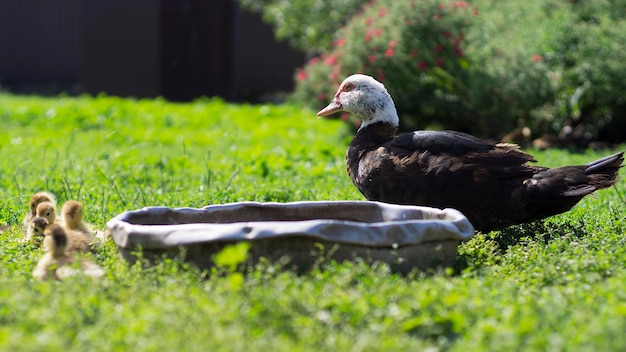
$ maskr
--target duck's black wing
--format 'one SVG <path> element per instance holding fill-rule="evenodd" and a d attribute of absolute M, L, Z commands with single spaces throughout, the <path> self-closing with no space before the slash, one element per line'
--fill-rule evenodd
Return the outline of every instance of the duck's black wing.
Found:
<path fill-rule="evenodd" d="M 402 188 L 381 192 L 381 198 L 398 199 L 404 202 L 439 207 L 451 207 L 462 211 L 478 229 L 482 230 L 516 222 L 518 217 L 524 217 L 523 182 L 545 168 L 535 166 L 529 163 L 536 161 L 532 156 L 519 150 L 518 146 L 511 144 L 494 144 L 465 133 L 450 131 L 418 131 L 400 135 L 385 145 L 385 151 L 396 157 L 395 168 L 389 163 L 380 170 L 387 180 L 396 179 L 403 183 Z"/>
<path fill-rule="evenodd" d="M 396 147 L 408 150 L 426 150 L 435 154 L 442 153 L 446 153 L 459 156 L 469 153 L 484 153 L 494 149 L 496 146 L 481 139 L 465 133 L 445 130 L 447 131 L 417 131 L 409 133 L 405 133 L 398 136 L 392 141 L 392 145 Z"/>
<path fill-rule="evenodd" d="M 455 169 L 465 166 L 480 167 L 497 177 L 528 176 L 538 171 L 535 167 L 526 163 L 536 161 L 532 155 L 522 152 L 517 145 L 504 143 L 494 144 L 465 133 L 453 131 L 416 131 L 411 133 L 401 134 L 389 143 L 389 147 L 403 150 L 407 153 L 419 153 L 438 158 L 444 157 L 448 158 L 448 162 L 456 165 Z"/>

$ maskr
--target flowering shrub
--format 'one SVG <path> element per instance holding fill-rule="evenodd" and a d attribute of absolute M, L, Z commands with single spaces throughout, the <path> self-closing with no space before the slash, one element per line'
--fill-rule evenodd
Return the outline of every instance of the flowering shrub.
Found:
<path fill-rule="evenodd" d="M 622 68 L 626 59 L 626 3 L 606 0 L 580 1 L 545 0 L 534 2 L 502 2 L 497 6 L 481 8 L 490 21 L 474 28 L 476 44 L 468 54 L 477 65 L 473 66 L 471 78 L 467 82 L 471 92 L 468 102 L 485 134 L 499 137 L 507 130 L 497 130 L 496 125 L 511 127 L 528 127 L 534 138 L 546 135 L 557 136 L 561 143 L 585 146 L 592 139 L 617 142 L 626 140 L 626 120 L 626 71 Z"/>
<path fill-rule="evenodd" d="M 619 1 L 572 1 L 564 6 L 570 17 L 568 21 L 559 24 L 558 28 L 547 44 L 552 50 L 546 54 L 546 63 L 558 78 L 556 82 L 556 94 L 553 102 L 534 110 L 534 118 L 531 122 L 539 129 L 558 135 L 563 139 L 586 140 L 597 138 L 611 142 L 626 141 L 626 71 L 624 67 L 626 60 L 626 3 Z"/>
<path fill-rule="evenodd" d="M 293 98 L 314 107 L 322 107 L 331 99 L 339 83 L 348 75 L 359 72 L 371 75 L 386 85 L 401 114 L 411 115 L 401 120 L 409 125 L 437 123 L 449 127 L 456 126 L 460 129 L 467 129 L 467 107 L 465 103 L 464 72 L 470 65 L 465 53 L 466 31 L 479 13 L 465 1 L 440 2 L 431 0 L 409 1 L 381 0 L 367 4 L 360 13 L 353 17 L 333 43 L 333 50 L 314 58 L 303 68 L 296 72 L 297 83 Z"/>
<path fill-rule="evenodd" d="M 480 136 L 499 138 L 516 129 L 529 131 L 532 138 L 547 134 L 557 136 L 566 141 L 602 138 L 609 141 L 625 141 L 626 126 L 626 49 L 626 2 L 614 0 L 544 0 L 527 2 L 480 0 L 462 1 L 436 0 L 293 0 L 239 0 L 243 3 L 255 4 L 275 26 L 279 37 L 288 38 L 297 47 L 321 54 L 311 59 L 295 73 L 296 88 L 292 96 L 298 103 L 320 109 L 331 99 L 341 80 L 354 73 L 370 74 L 383 82 L 394 98 L 404 129 L 441 127 L 469 132 Z M 358 118 L 343 114 L 342 118 L 358 124 Z"/>
<path fill-rule="evenodd" d="M 263 19 L 274 27 L 276 36 L 280 39 L 288 40 L 291 45 L 306 52 L 315 52 L 325 49 L 329 49 L 335 32 L 341 29 L 345 24 L 347 18 L 359 11 L 367 0 L 242 0 L 236 0 L 246 9 L 262 13 Z"/>

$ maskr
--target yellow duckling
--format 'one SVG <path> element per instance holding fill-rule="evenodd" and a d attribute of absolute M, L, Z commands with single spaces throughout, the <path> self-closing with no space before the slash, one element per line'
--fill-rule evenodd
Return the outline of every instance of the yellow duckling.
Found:
<path fill-rule="evenodd" d="M 93 225 L 87 223 L 82 221 L 83 215 L 83 207 L 82 203 L 74 200 L 65 201 L 61 211 L 61 225 L 68 229 L 82 232 L 92 238 L 95 238 L 101 240 L 107 240 L 110 236 L 109 232 L 105 232 L 95 229 Z"/>
<path fill-rule="evenodd" d="M 65 202 L 61 210 L 61 219 L 60 224 L 66 229 L 70 230 L 79 231 L 93 238 L 93 231 L 82 221 L 83 215 L 83 205 L 79 202 L 74 200 L 70 200 Z"/>
<path fill-rule="evenodd" d="M 24 227 L 28 227 L 31 220 L 37 216 L 36 213 L 37 207 L 40 203 L 45 202 L 50 202 L 53 206 L 56 204 L 56 200 L 53 194 L 45 191 L 41 191 L 34 194 L 29 201 L 29 211 L 26 215 L 23 221 Z"/>
<path fill-rule="evenodd" d="M 44 201 L 40 203 L 39 203 L 36 208 L 36 217 L 42 217 L 49 221 L 47 222 L 50 224 L 56 223 L 58 222 L 56 218 L 56 209 L 54 203 L 48 201 Z"/>
<path fill-rule="evenodd" d="M 60 280 L 70 276 L 81 274 L 95 278 L 98 278 L 104 275 L 104 271 L 95 263 L 85 258 L 80 258 L 80 269 L 72 265 L 76 259 L 67 251 L 71 241 L 66 232 L 59 224 L 50 224 L 44 231 L 44 247 L 47 251 L 39 261 L 33 272 L 33 276 L 37 279 L 44 280 L 50 277 Z"/>
<path fill-rule="evenodd" d="M 36 242 L 40 243 L 40 241 L 43 237 L 45 228 L 49 223 L 47 219 L 43 217 L 35 217 L 29 222 L 25 238 L 24 237 L 24 242 L 32 242 L 36 241 Z"/>

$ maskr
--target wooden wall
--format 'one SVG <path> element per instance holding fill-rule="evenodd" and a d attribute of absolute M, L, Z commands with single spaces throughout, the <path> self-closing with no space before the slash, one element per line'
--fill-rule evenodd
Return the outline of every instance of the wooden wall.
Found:
<path fill-rule="evenodd" d="M 304 54 L 291 49 L 287 44 L 275 41 L 270 27 L 260 21 L 260 16 L 242 11 L 233 0 L 0 0 L 0 84 L 21 92 L 47 93 L 49 87 L 61 87 L 71 93 L 87 92 L 93 94 L 104 92 L 111 95 L 142 97 L 163 96 L 171 100 L 188 100 L 201 96 L 220 96 L 231 101 L 253 100 L 268 92 L 287 91 L 293 88 L 293 70 L 304 63 Z"/>

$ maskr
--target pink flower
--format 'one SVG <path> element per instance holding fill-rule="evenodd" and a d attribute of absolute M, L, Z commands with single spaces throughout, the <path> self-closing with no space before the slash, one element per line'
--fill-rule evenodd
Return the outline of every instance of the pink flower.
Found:
<path fill-rule="evenodd" d="M 324 93 L 320 93 L 319 95 L 318 93 L 317 100 L 320 101 L 326 101 L 327 99 L 326 95 Z"/>
<path fill-rule="evenodd" d="M 374 36 L 379 37 L 382 33 L 382 29 L 379 28 L 374 31 Z"/>
<path fill-rule="evenodd" d="M 394 49 L 390 48 L 386 50 L 385 55 L 387 57 L 392 57 L 394 54 Z"/>
<path fill-rule="evenodd" d="M 542 60 L 542 56 L 537 54 L 535 54 L 534 56 L 533 54 L 532 60 L 535 62 L 541 62 Z"/>
<path fill-rule="evenodd" d="M 383 17 L 387 14 L 388 10 L 385 8 L 383 7 L 379 9 L 378 13 L 379 17 Z"/>
<path fill-rule="evenodd" d="M 444 65 L 444 60 L 441 58 L 439 57 L 435 59 L 435 64 L 439 67 L 443 67 Z"/>
<path fill-rule="evenodd" d="M 434 49 L 435 53 L 439 53 L 443 51 L 444 49 L 444 47 L 440 44 L 436 44 L 438 45 L 435 45 Z"/>
<path fill-rule="evenodd" d="M 424 61 L 420 61 L 417 65 L 419 69 L 424 71 L 428 69 L 428 64 Z"/>
<path fill-rule="evenodd" d="M 336 69 L 334 69 L 329 75 L 329 79 L 332 81 L 336 81 L 338 79 L 339 75 L 339 71 Z"/>
<path fill-rule="evenodd" d="M 372 25 L 374 21 L 373 18 L 369 17 L 365 19 L 366 24 L 367 26 L 371 26 Z"/>
<path fill-rule="evenodd" d="M 310 59 L 308 63 L 309 65 L 313 65 L 318 63 L 319 61 L 320 63 L 320 58 L 318 57 L 314 57 Z"/>
<path fill-rule="evenodd" d="M 382 70 L 381 69 L 377 69 L 377 80 L 381 82 L 382 83 L 384 82 L 386 78 Z"/>
<path fill-rule="evenodd" d="M 368 58 L 369 62 L 374 63 L 376 60 L 376 55 L 369 55 Z"/>
<path fill-rule="evenodd" d="M 297 73 L 297 79 L 298 81 L 302 81 L 306 80 L 307 76 L 307 74 L 305 70 L 299 69 Z"/>
<path fill-rule="evenodd" d="M 419 56 L 418 52 L 415 50 L 411 50 L 410 53 L 411 57 L 415 58 Z"/>
<path fill-rule="evenodd" d="M 365 42 L 368 43 L 370 42 L 372 38 L 372 34 L 369 32 L 367 32 L 365 36 Z"/>
<path fill-rule="evenodd" d="M 339 38 L 333 42 L 333 46 L 336 47 L 340 47 L 344 46 L 346 42 L 344 38 Z"/>
<path fill-rule="evenodd" d="M 389 48 L 395 48 L 397 44 L 397 42 L 393 40 L 389 42 L 388 45 Z"/>
<path fill-rule="evenodd" d="M 441 19 L 441 15 L 437 15 L 433 16 L 434 19 L 438 21 Z"/>
<path fill-rule="evenodd" d="M 438 6 L 439 9 L 443 10 L 447 7 L 445 5 L 440 3 Z"/>
<path fill-rule="evenodd" d="M 453 2 L 452 5 L 453 8 L 464 8 L 468 7 L 468 3 L 464 1 L 461 1 L 457 2 Z"/>
<path fill-rule="evenodd" d="M 332 66 L 336 64 L 337 63 L 337 59 L 336 55 L 331 55 L 325 59 L 324 64 L 328 66 Z"/>
<path fill-rule="evenodd" d="M 340 115 L 340 119 L 344 121 L 347 121 L 349 117 L 349 113 L 345 112 L 344 112 Z"/>

